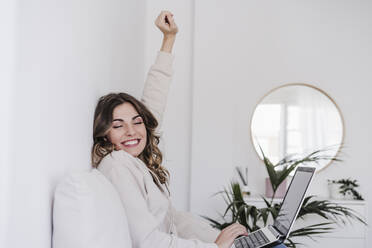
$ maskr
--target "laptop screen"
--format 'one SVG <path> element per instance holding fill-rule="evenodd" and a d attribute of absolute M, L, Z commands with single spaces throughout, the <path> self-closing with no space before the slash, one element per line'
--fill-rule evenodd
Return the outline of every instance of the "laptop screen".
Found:
<path fill-rule="evenodd" d="M 274 223 L 274 227 L 284 236 L 287 237 L 290 229 L 295 219 L 302 204 L 302 202 L 315 170 L 315 168 L 307 167 L 298 167 L 290 185 L 288 189 L 279 212 L 279 214 Z"/>

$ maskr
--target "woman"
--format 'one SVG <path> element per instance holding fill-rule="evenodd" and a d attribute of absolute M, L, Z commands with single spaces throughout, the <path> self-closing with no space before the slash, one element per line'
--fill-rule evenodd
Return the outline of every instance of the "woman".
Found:
<path fill-rule="evenodd" d="M 160 29 L 164 36 L 160 51 L 154 64 L 149 71 L 144 90 L 142 102 L 125 93 L 109 94 L 100 98 L 95 111 L 94 120 L 92 159 L 93 166 L 98 168 L 112 183 L 118 191 L 127 215 L 131 238 L 134 247 L 155 248 L 174 247 L 229 248 L 237 236 L 247 234 L 246 228 L 238 223 L 229 226 L 220 232 L 216 239 L 211 242 L 207 242 L 196 239 L 189 239 L 189 234 L 179 230 L 191 230 L 195 227 L 181 228 L 176 220 L 179 218 L 178 213 L 173 208 L 170 201 L 168 187 L 169 173 L 166 168 L 162 167 L 162 154 L 158 147 L 159 137 L 155 132 L 161 123 L 166 101 L 168 90 L 172 75 L 172 62 L 173 58 L 171 54 L 178 28 L 171 13 L 163 10 L 155 21 L 156 26 Z M 207 232 L 212 232 L 211 228 L 202 225 L 195 220 L 188 219 L 186 223 L 192 223 Z"/>

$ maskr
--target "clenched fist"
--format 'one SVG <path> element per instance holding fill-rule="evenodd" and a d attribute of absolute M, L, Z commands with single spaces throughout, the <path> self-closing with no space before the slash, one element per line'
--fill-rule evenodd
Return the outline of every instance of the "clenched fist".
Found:
<path fill-rule="evenodd" d="M 177 34 L 178 30 L 178 28 L 175 22 L 174 21 L 173 15 L 171 12 L 167 11 L 162 11 L 159 15 L 155 21 L 155 24 L 160 30 L 164 35 L 165 37 L 170 36 L 174 36 Z"/>

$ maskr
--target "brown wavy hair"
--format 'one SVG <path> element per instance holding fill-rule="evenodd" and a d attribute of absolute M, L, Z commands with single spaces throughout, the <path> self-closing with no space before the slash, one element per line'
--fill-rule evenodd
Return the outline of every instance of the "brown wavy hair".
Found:
<path fill-rule="evenodd" d="M 158 146 L 160 140 L 160 136 L 156 134 L 155 130 L 158 125 L 158 122 L 154 116 L 144 104 L 131 95 L 124 93 L 110 93 L 100 98 L 97 104 L 94 115 L 93 132 L 93 144 L 91 154 L 92 167 L 96 168 L 104 157 L 114 151 L 114 146 L 107 137 L 108 132 L 111 127 L 113 118 L 113 112 L 116 107 L 124 103 L 130 103 L 142 118 L 146 129 L 147 141 L 144 149 L 138 157 L 143 161 L 150 171 L 154 181 L 159 187 L 161 183 L 167 185 L 169 178 L 169 172 L 165 167 L 161 166 L 162 160 L 162 154 Z"/>

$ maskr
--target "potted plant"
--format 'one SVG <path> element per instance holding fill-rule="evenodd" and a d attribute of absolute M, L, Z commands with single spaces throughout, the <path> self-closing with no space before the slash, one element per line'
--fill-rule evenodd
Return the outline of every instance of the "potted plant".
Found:
<path fill-rule="evenodd" d="M 267 225 L 269 221 L 275 220 L 278 215 L 280 204 L 274 203 L 274 196 L 279 186 L 290 174 L 298 165 L 303 165 L 310 162 L 318 162 L 321 160 L 332 160 L 339 161 L 339 159 L 322 155 L 323 150 L 318 150 L 311 153 L 304 157 L 296 159 L 292 156 L 284 158 L 275 165 L 267 158 L 261 149 L 263 160 L 267 170 L 274 193 L 272 197 L 268 199 L 262 196 L 266 206 L 263 208 L 257 208 L 256 206 L 247 204 L 244 200 L 240 185 L 236 182 L 231 182 L 230 187 L 216 194 L 222 194 L 227 206 L 225 212 L 220 215 L 221 220 L 215 220 L 205 216 L 202 216 L 210 222 L 212 226 L 221 230 L 232 223 L 238 222 L 243 225 L 251 232 L 259 229 Z M 287 247 L 295 247 L 300 244 L 294 240 L 297 237 L 303 236 L 315 239 L 314 235 L 329 233 L 333 230 L 332 224 L 337 223 L 341 223 L 345 224 L 345 220 L 350 219 L 354 219 L 366 225 L 365 221 L 355 211 L 351 209 L 326 200 L 318 200 L 313 196 L 309 196 L 305 198 L 298 215 L 297 220 L 309 215 L 316 215 L 321 216 L 324 220 L 323 222 L 303 227 L 298 229 L 292 230 L 286 242 Z"/>
<path fill-rule="evenodd" d="M 242 188 L 241 186 L 243 196 L 250 196 L 251 194 L 251 192 L 248 185 L 248 168 L 246 167 L 245 166 L 244 170 L 240 167 L 235 167 L 235 168 L 237 172 L 239 177 L 242 184 Z"/>
<path fill-rule="evenodd" d="M 360 193 L 355 189 L 360 186 L 359 185 L 357 181 L 358 180 L 353 180 L 349 178 L 348 179 L 332 180 L 328 180 L 328 185 L 331 198 L 336 199 L 360 200 L 364 200 Z"/>

